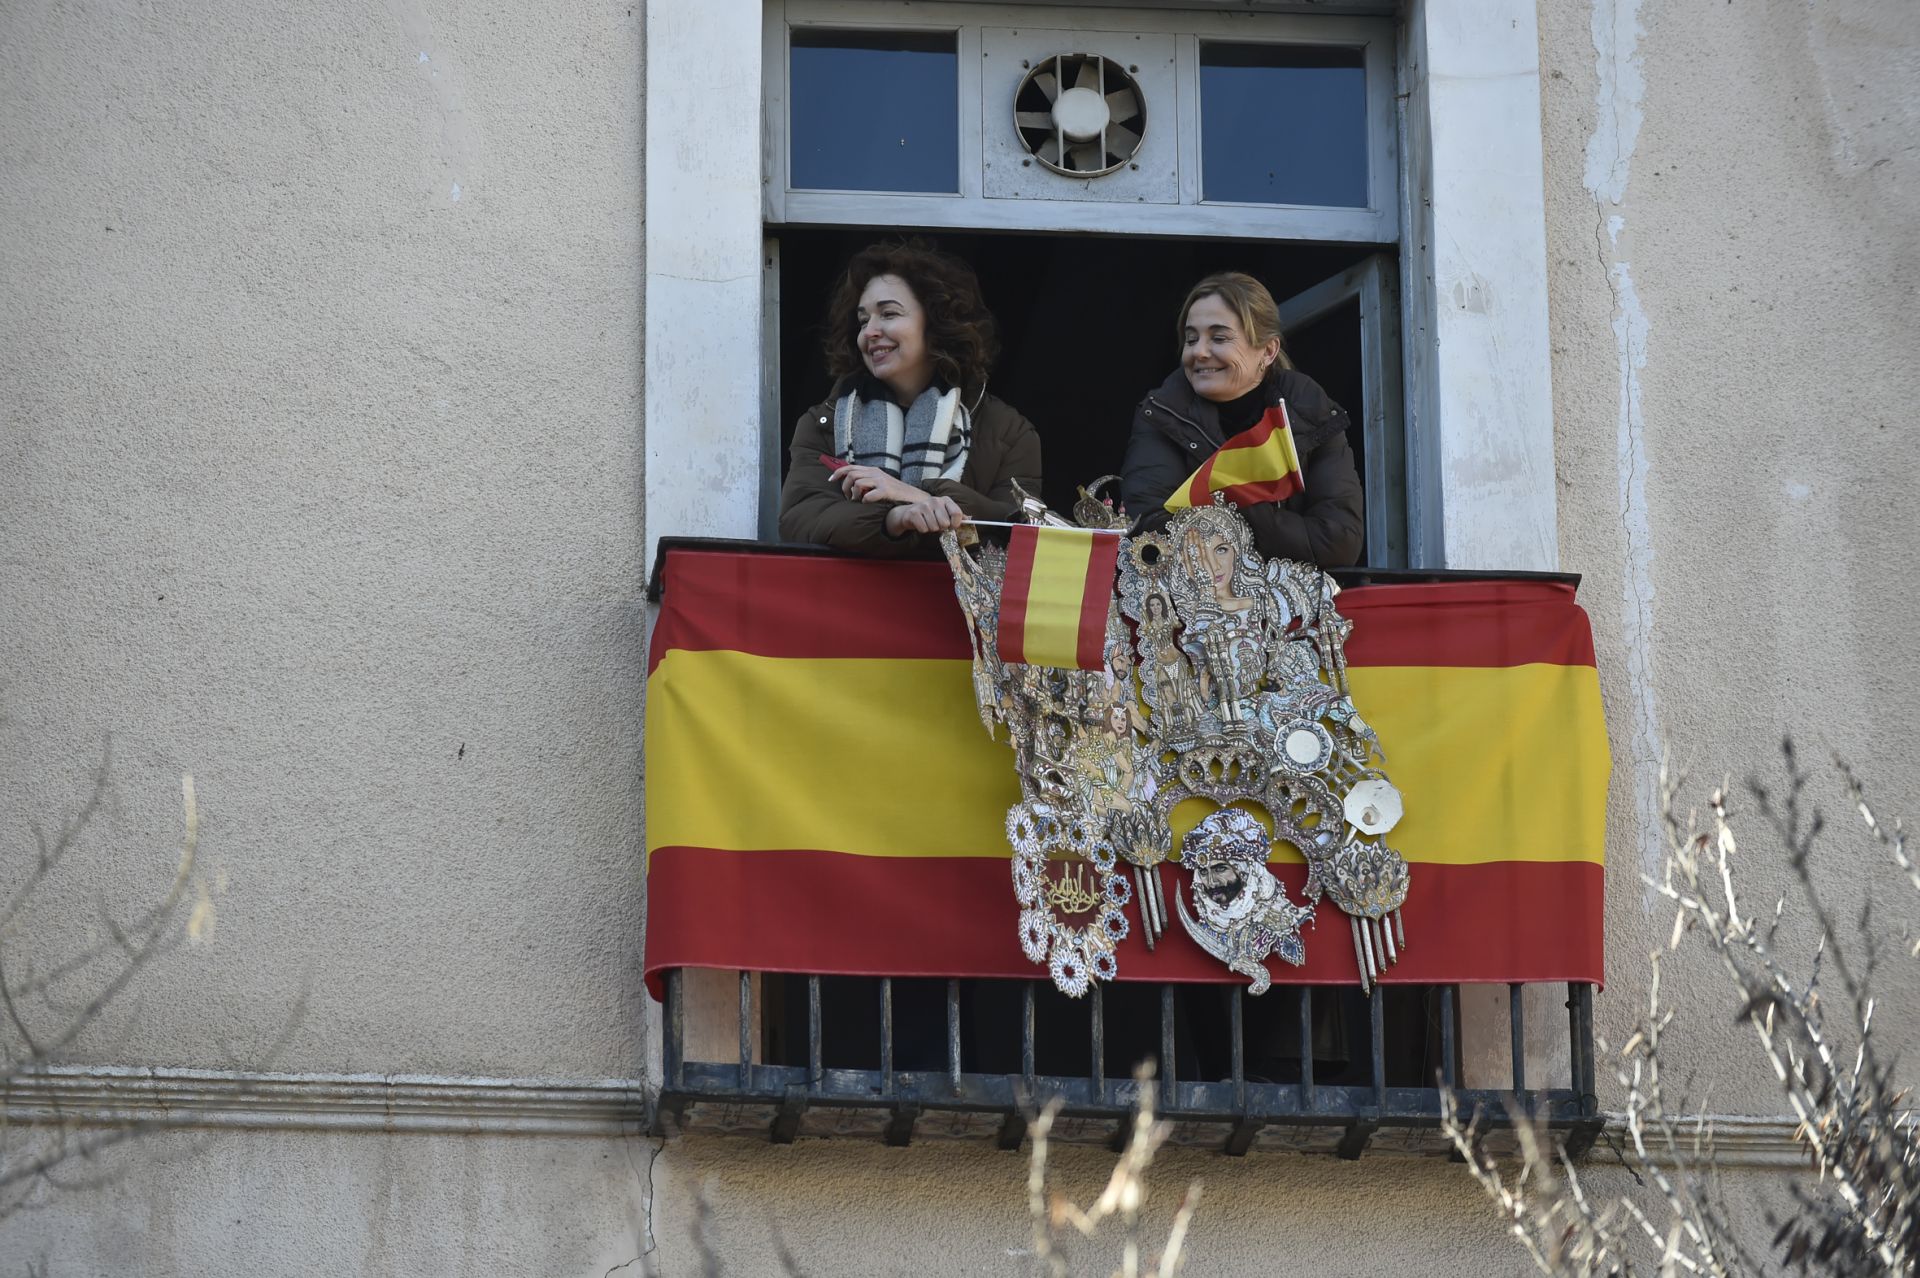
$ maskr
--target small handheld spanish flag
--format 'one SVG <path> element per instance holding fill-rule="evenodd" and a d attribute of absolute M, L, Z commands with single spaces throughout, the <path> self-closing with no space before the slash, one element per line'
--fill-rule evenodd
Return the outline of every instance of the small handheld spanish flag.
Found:
<path fill-rule="evenodd" d="M 1104 669 L 1104 640 L 1121 536 L 1118 531 L 1016 525 L 1011 529 L 998 624 L 998 648 L 1001 661 L 1086 670 Z"/>
<path fill-rule="evenodd" d="M 1237 506 L 1282 500 L 1304 490 L 1304 480 L 1284 401 L 1268 410 L 1255 425 L 1226 441 L 1164 503 L 1169 512 L 1211 503 L 1211 495 L 1217 491 Z"/>

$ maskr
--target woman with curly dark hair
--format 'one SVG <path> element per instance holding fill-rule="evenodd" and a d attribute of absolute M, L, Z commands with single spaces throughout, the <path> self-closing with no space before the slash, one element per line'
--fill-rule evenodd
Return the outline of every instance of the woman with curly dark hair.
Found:
<path fill-rule="evenodd" d="M 997 350 L 993 319 L 984 306 L 974 273 L 963 261 L 916 241 L 871 246 L 854 256 L 829 301 L 825 353 L 836 382 L 827 400 L 804 413 L 795 427 L 779 525 L 783 540 L 819 543 L 888 558 L 938 554 L 935 536 L 971 518 L 1012 521 L 1021 513 L 1014 483 L 1037 495 L 1042 473 L 1038 433 L 1022 415 L 986 392 L 987 373 Z"/>

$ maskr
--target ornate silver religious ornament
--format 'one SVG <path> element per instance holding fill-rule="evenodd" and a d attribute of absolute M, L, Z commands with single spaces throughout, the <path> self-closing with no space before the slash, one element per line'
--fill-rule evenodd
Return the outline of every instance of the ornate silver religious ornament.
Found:
<path fill-rule="evenodd" d="M 1194 941 L 1262 992 L 1270 986 L 1267 956 L 1298 965 L 1306 959 L 1300 929 L 1323 898 L 1348 915 L 1361 984 L 1368 989 L 1406 944 L 1400 910 L 1408 889 L 1407 863 L 1383 839 L 1402 816 L 1402 798 L 1383 773 L 1376 735 L 1355 709 L 1347 687 L 1344 645 L 1352 626 L 1333 606 L 1338 587 L 1315 566 L 1258 556 L 1248 527 L 1233 508 L 1217 505 L 1180 511 L 1163 531 L 1122 540 L 1117 594 L 1109 606 L 1101 671 L 1073 670 L 1001 662 L 997 640 L 1006 551 L 988 544 L 965 550 L 951 533 L 942 537 L 971 636 L 976 700 L 988 731 L 1007 725 L 1023 794 L 1007 822 L 1022 948 L 1070 996 L 1117 975 L 1116 946 L 1130 931 L 1125 908 L 1138 897 L 1143 938 L 1151 949 L 1169 924 L 1156 870 L 1173 849 L 1172 811 L 1185 798 L 1203 798 L 1216 808 L 1180 842 L 1193 909 L 1175 892 L 1181 922 Z M 1280 845 L 1306 860 L 1305 904 L 1295 904 L 1266 862 Z M 1096 528 L 1115 526 L 1103 502 L 1083 492 L 1075 515 Z"/>
<path fill-rule="evenodd" d="M 1218 504 L 1178 512 L 1161 533 L 1135 537 L 1120 562 L 1121 611 L 1136 624 L 1142 690 L 1160 746 L 1175 756 L 1170 776 L 1156 790 L 1155 811 L 1164 821 L 1183 798 L 1202 797 L 1220 806 L 1254 803 L 1266 813 L 1273 844 L 1290 846 L 1308 863 L 1305 897 L 1309 905 L 1327 897 L 1350 918 L 1357 968 L 1366 989 L 1406 944 L 1399 909 L 1409 888 L 1406 862 L 1380 839 L 1401 817 L 1402 798 L 1380 770 L 1378 739 L 1351 703 L 1343 647 L 1353 625 L 1335 607 L 1336 584 L 1311 564 L 1263 559 L 1253 550 L 1251 531 L 1234 508 Z M 1194 940 L 1238 970 L 1244 953 L 1228 959 L 1216 947 L 1218 930 L 1203 913 L 1182 917 Z"/>

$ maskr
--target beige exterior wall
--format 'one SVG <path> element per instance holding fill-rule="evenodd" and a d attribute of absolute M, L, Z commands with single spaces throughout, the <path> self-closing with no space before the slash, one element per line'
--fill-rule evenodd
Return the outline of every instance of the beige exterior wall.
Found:
<path fill-rule="evenodd" d="M 211 937 L 168 958 L 78 1051 L 90 1063 L 384 1076 L 637 1079 L 646 1047 L 640 958 L 642 583 L 642 10 L 632 5 L 356 5 L 309 15 L 214 0 L 186 14 L 127 3 L 10 5 L 0 24 L 0 822 L 8 877 L 27 863 L 29 830 L 74 812 L 112 734 L 112 800 L 18 951 L 45 959 L 97 927 L 97 903 L 144 900 L 171 872 L 181 772 L 197 777 L 205 855 L 223 883 Z M 1703 778 L 1760 767 L 1783 729 L 1855 757 L 1890 812 L 1920 812 L 1912 672 L 1917 548 L 1903 495 L 1920 458 L 1905 410 L 1920 394 L 1908 314 L 1920 289 L 1920 31 L 1907 0 L 1717 5 L 1603 0 L 1539 6 L 1561 566 L 1585 574 L 1615 749 L 1609 913 L 1611 988 L 1598 1004 L 1602 1032 L 1618 1041 L 1644 989 L 1641 956 L 1666 930 L 1639 888 L 1654 752 L 1667 737 Z M 330 1131 L 323 1104 L 274 1129 L 163 1136 L 116 1153 L 117 1180 L 0 1224 L 0 1257 L 48 1255 L 52 1274 L 602 1274 L 655 1240 L 665 1273 L 692 1272 L 694 1196 L 704 1193 L 731 1273 L 768 1271 L 779 1237 L 810 1273 L 1026 1273 L 1021 1157 L 981 1148 L 687 1138 L 660 1151 L 607 1116 L 562 1135 L 512 1108 L 466 1103 L 435 1132 L 396 1132 L 376 1117 Z M 1193 1273 L 1271 1273 L 1282 1255 L 1372 1272 L 1526 1272 L 1477 1190 L 1448 1164 L 1176 1155 L 1161 1167 L 1162 1213 L 1191 1177 L 1206 1181 Z M 1772 1114 L 1776 1104 L 1710 973 L 1686 963 L 1674 979 L 1688 1034 L 1673 1047 L 1722 1111 Z M 1839 913 L 1851 914 L 1876 877 L 1852 861 L 1822 871 Z M 1067 1185 L 1090 1193 L 1106 1158 L 1071 1149 L 1059 1164 Z M 1753 857 L 1753 900 L 1769 900 L 1782 875 Z"/>
<path fill-rule="evenodd" d="M 1912 312 L 1920 287 L 1920 13 L 1907 3 L 1707 5 L 1599 0 L 1594 5 L 1540 5 L 1561 566 L 1586 575 L 1581 597 L 1593 620 L 1615 760 L 1609 843 L 1609 994 L 1598 1002 L 1601 1031 L 1618 1043 L 1644 987 L 1644 954 L 1665 940 L 1671 914 L 1649 910 L 1638 876 L 1660 838 L 1651 804 L 1662 743 L 1696 776 L 1695 804 L 1726 776 L 1780 778 L 1779 739 L 1793 732 L 1837 828 L 1817 875 L 1835 915 L 1851 923 L 1876 887 L 1901 920 L 1914 918 L 1912 896 L 1861 842 L 1826 762 L 1831 750 L 1853 759 L 1886 814 L 1920 812 L 1920 757 L 1911 728 L 1920 712 L 1920 684 L 1908 658 L 1920 620 L 1920 544 L 1899 492 L 1920 463 L 1920 440 L 1907 421 L 1920 390 Z M 1772 1112 L 1778 1099 L 1759 1056 L 1725 1010 L 1724 981 L 1703 964 L 1677 968 L 1673 991 L 1689 1026 L 1673 1060 L 1725 1111 Z M 1790 885 L 1786 867 L 1752 823 L 1743 867 L 1749 908 L 1766 909 Z M 1908 1044 L 1920 1027 L 1897 999 L 1885 1033 Z M 1805 954 L 1813 941 L 1802 928 L 1790 933 Z"/>

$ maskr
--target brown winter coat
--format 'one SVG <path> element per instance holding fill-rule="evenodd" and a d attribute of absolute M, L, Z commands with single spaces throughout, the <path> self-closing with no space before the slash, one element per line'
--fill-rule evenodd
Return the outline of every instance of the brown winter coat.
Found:
<path fill-rule="evenodd" d="M 829 470 L 819 458 L 833 452 L 833 414 L 835 401 L 853 384 L 848 380 L 837 386 L 828 400 L 809 409 L 796 424 L 790 448 L 790 467 L 782 492 L 779 532 L 783 540 L 827 545 L 876 557 L 901 558 L 936 558 L 941 554 L 937 536 L 913 533 L 893 538 L 883 525 L 890 503 L 850 501 L 829 479 Z M 1041 443 L 1036 429 L 1020 414 L 998 398 L 986 394 L 971 413 L 972 440 L 960 480 L 935 479 L 920 485 L 927 493 L 950 498 L 971 518 L 1011 521 L 1019 516 L 1019 502 L 1012 485 L 1016 479 L 1028 493 L 1039 496 L 1041 480 Z"/>
<path fill-rule="evenodd" d="M 1348 415 L 1316 382 L 1292 369 L 1275 369 L 1265 382 L 1269 406 L 1284 399 L 1303 470 L 1304 490 L 1280 503 L 1260 503 L 1242 509 L 1261 555 L 1335 567 L 1357 564 L 1364 548 L 1363 489 L 1347 439 Z M 1163 502 L 1225 441 L 1216 405 L 1195 393 L 1183 370 L 1176 369 L 1157 390 L 1149 393 L 1137 406 L 1123 469 L 1123 498 L 1127 511 L 1136 518 L 1135 531 L 1158 530 L 1168 522 Z"/>

